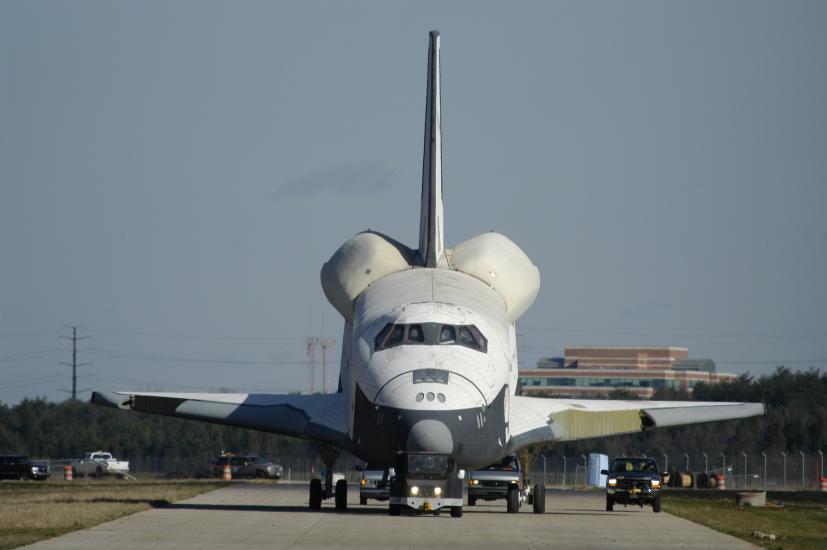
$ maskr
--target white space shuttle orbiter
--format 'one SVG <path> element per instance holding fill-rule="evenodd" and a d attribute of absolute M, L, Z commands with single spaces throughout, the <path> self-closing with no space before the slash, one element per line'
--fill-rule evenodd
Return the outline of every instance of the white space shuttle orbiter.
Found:
<path fill-rule="evenodd" d="M 443 237 L 442 151 L 440 113 L 440 35 L 434 31 L 430 36 L 419 241 L 416 251 L 375 231 L 362 232 L 343 244 L 320 270 L 324 294 L 345 320 L 339 390 L 337 394 L 315 395 L 95 392 L 91 400 L 100 405 L 213 422 L 314 439 L 350 452 L 376 466 L 395 466 L 401 454 L 428 453 L 448 457 L 453 471 L 483 467 L 526 445 L 630 433 L 652 428 L 749 417 L 764 413 L 761 403 L 666 402 L 537 398 L 515 396 L 518 373 L 515 323 L 532 304 L 541 286 L 538 269 L 518 246 L 504 236 L 494 232 L 478 235 L 447 250 Z"/>

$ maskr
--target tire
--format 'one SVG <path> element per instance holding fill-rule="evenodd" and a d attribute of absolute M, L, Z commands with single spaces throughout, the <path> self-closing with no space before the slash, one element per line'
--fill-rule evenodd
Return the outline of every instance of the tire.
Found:
<path fill-rule="evenodd" d="M 360 495 L 360 505 L 367 505 L 368 499 L 365 497 L 361 497 Z"/>
<path fill-rule="evenodd" d="M 507 501 L 507 513 L 515 513 L 519 512 L 519 490 L 515 485 L 509 488 L 506 499 Z"/>
<path fill-rule="evenodd" d="M 263 471 L 260 470 L 256 471 L 255 476 L 256 479 L 265 479 L 267 478 L 267 474 Z"/>
<path fill-rule="evenodd" d="M 334 496 L 335 494 L 335 506 L 336 510 L 343 511 L 347 510 L 347 480 L 341 479 L 336 482 Z"/>
<path fill-rule="evenodd" d="M 606 498 L 606 511 L 609 512 L 613 512 L 614 502 L 611 496 L 607 495 Z"/>
<path fill-rule="evenodd" d="M 102 479 L 103 479 L 104 476 L 102 468 L 99 465 L 96 469 L 95 474 L 95 478 L 99 480 Z"/>
<path fill-rule="evenodd" d="M 542 484 L 536 484 L 533 489 L 533 498 L 532 503 L 533 509 L 533 513 L 537 514 L 541 514 L 545 513 L 545 486 Z"/>
<path fill-rule="evenodd" d="M 475 497 L 469 496 L 468 499 L 468 505 L 471 506 L 475 506 L 477 498 Z"/>
<path fill-rule="evenodd" d="M 309 510 L 321 510 L 322 494 L 322 484 L 321 479 L 315 478 L 310 481 L 309 490 L 310 490 L 309 501 Z"/>
<path fill-rule="evenodd" d="M 451 507 L 450 512 L 451 517 L 456 518 L 461 518 L 463 514 L 463 510 L 462 506 L 453 506 L 455 507 Z"/>
<path fill-rule="evenodd" d="M 399 516 L 401 513 L 401 505 L 395 504 L 390 504 L 389 507 L 389 515 L 392 516 Z"/>
<path fill-rule="evenodd" d="M 653 510 L 656 514 L 661 512 L 661 497 L 662 496 L 658 495 L 653 502 Z"/>

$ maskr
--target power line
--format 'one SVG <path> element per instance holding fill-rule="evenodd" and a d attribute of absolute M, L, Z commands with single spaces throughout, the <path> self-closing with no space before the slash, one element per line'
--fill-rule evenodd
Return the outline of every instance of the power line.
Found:
<path fill-rule="evenodd" d="M 93 347 L 86 350 L 89 354 L 122 359 L 129 359 L 143 361 L 170 362 L 204 364 L 235 365 L 260 366 L 287 366 L 304 364 L 304 362 L 298 361 L 273 361 L 251 360 L 212 359 L 181 356 L 171 356 L 119 350 Z"/>
<path fill-rule="evenodd" d="M 294 337 L 286 336 L 282 337 L 248 336 L 206 335 L 199 335 L 179 333 L 171 333 L 151 331 L 140 331 L 96 328 L 87 328 L 89 332 L 99 333 L 129 335 L 176 338 L 181 339 L 206 340 L 227 341 L 289 341 L 304 340 L 304 337 Z"/>

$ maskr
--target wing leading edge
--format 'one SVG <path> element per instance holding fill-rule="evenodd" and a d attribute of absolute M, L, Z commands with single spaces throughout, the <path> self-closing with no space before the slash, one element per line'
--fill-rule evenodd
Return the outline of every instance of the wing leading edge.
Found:
<path fill-rule="evenodd" d="M 517 396 L 512 398 L 510 420 L 511 439 L 508 445 L 512 451 L 528 445 L 556 441 L 567 441 L 638 432 L 646 429 L 745 418 L 764 414 L 764 405 L 760 403 L 730 403 L 708 402 L 665 401 L 578 400 L 527 397 Z"/>
<path fill-rule="evenodd" d="M 347 423 L 347 397 L 343 394 L 297 395 L 253 394 L 192 393 L 103 392 L 98 391 L 92 394 L 92 403 L 120 409 L 198 420 L 317 440 L 334 444 L 346 450 L 350 447 Z"/>

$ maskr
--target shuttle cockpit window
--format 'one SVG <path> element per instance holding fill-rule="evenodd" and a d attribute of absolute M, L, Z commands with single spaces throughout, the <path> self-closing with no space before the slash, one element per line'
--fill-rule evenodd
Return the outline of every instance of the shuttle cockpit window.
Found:
<path fill-rule="evenodd" d="M 377 351 L 401 345 L 458 345 L 487 354 L 487 340 L 474 325 L 449 325 L 438 323 L 398 324 L 389 323 L 377 335 L 374 342 L 374 349 Z"/>
<path fill-rule="evenodd" d="M 425 337 L 421 325 L 415 324 L 409 326 L 408 331 L 408 336 L 407 340 L 411 342 L 420 343 L 425 343 Z"/>
<path fill-rule="evenodd" d="M 454 344 L 456 341 L 456 330 L 454 326 L 448 325 L 443 325 L 440 332 L 439 341 L 440 344 Z"/>

